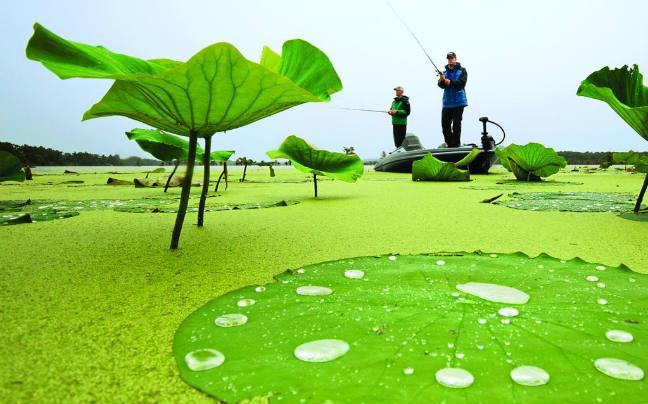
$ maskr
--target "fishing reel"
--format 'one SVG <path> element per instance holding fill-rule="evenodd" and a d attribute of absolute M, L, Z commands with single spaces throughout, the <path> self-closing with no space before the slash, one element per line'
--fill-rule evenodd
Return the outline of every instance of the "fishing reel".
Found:
<path fill-rule="evenodd" d="M 506 134 L 502 126 L 495 122 L 488 119 L 488 117 L 480 117 L 479 120 L 483 125 L 483 130 L 481 134 L 481 142 L 484 151 L 493 149 L 504 141 Z M 487 127 L 487 122 L 495 125 L 501 130 L 503 135 L 500 141 L 496 143 L 493 137 L 488 134 Z"/>

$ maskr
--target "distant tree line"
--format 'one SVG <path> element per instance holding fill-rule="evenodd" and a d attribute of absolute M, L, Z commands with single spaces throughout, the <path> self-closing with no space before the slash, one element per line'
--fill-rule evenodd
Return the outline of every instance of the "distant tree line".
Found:
<path fill-rule="evenodd" d="M 239 166 L 251 165 L 266 166 L 279 166 L 283 165 L 287 166 L 291 165 L 291 161 L 280 162 L 275 160 L 273 161 L 266 161 L 264 160 L 258 161 L 245 157 L 239 157 L 234 161 L 234 165 Z"/>
<path fill-rule="evenodd" d="M 134 156 L 123 158 L 116 154 L 112 155 L 102 155 L 84 152 L 77 152 L 69 153 L 40 146 L 18 145 L 7 142 L 0 142 L 0 150 L 11 152 L 17 156 L 24 164 L 33 167 L 44 166 L 148 166 L 163 165 L 162 161 Z M 599 165 L 603 163 L 612 163 L 612 152 L 593 152 L 560 151 L 556 152 L 565 158 L 570 165 Z M 275 162 L 256 161 L 242 157 L 235 159 L 234 165 L 272 165 L 289 165 L 290 162 L 281 163 Z M 344 147 L 345 154 L 354 153 L 353 147 Z M 367 159 L 364 164 L 375 164 L 377 159 Z M 641 152 L 640 154 L 648 157 L 648 152 Z M 386 152 L 382 152 L 381 157 L 385 156 Z"/>
<path fill-rule="evenodd" d="M 49 148 L 38 146 L 22 145 L 18 145 L 6 142 L 0 142 L 0 150 L 12 153 L 18 157 L 24 164 L 32 167 L 43 166 L 141 166 L 162 165 L 161 161 L 154 159 L 150 159 L 134 156 L 123 158 L 116 154 L 112 155 L 102 155 L 84 152 L 77 152 L 69 153 Z"/>
<path fill-rule="evenodd" d="M 587 152 L 565 151 L 556 152 L 567 160 L 568 164 L 573 165 L 599 165 L 604 163 L 611 164 L 612 162 L 612 152 Z M 648 152 L 642 152 L 638 153 L 644 156 L 648 156 Z"/>

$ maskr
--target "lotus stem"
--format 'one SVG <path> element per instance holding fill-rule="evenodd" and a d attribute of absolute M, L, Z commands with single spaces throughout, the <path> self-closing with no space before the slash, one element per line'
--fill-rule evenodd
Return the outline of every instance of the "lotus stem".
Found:
<path fill-rule="evenodd" d="M 228 171 L 227 160 L 226 162 L 225 160 L 223 169 L 225 184 L 225 190 L 229 189 L 228 188 Z"/>
<path fill-rule="evenodd" d="M 206 199 L 208 192 L 209 187 L 210 169 L 210 162 L 211 136 L 207 136 L 205 139 L 205 152 L 203 161 L 204 171 L 203 179 L 202 190 L 199 203 L 198 215 L 198 219 L 197 223 L 198 227 L 203 227 L 204 217 L 204 212 Z"/>
<path fill-rule="evenodd" d="M 219 185 L 222 179 L 224 178 L 225 182 L 225 188 L 227 191 L 227 183 L 228 185 L 227 176 L 227 161 L 223 162 L 223 170 L 219 176 L 215 187 L 215 191 L 213 192 L 218 192 Z"/>
<path fill-rule="evenodd" d="M 180 202 L 176 219 L 175 225 L 173 230 L 170 248 L 174 250 L 178 248 L 179 241 L 188 204 L 190 194 L 196 154 L 197 140 L 197 135 L 195 131 L 190 131 L 189 136 L 189 147 L 186 172 L 182 187 Z"/>
<path fill-rule="evenodd" d="M 166 182 L 164 190 L 165 194 L 170 184 L 170 182 L 174 175 L 180 163 L 179 159 L 178 161 L 177 159 L 176 162 L 172 171 Z"/>
<path fill-rule="evenodd" d="M 240 182 L 244 182 L 245 180 L 248 163 L 247 159 L 244 159 L 244 170 L 242 175 L 242 179 L 241 177 Z"/>
<path fill-rule="evenodd" d="M 639 212 L 644 196 L 648 187 L 648 173 L 647 173 L 645 178 L 640 192 L 635 206 L 634 208 L 634 212 L 637 213 Z"/>
<path fill-rule="evenodd" d="M 313 174 L 314 186 L 314 197 L 316 198 L 318 197 L 317 182 L 317 175 L 315 174 Z"/>
<path fill-rule="evenodd" d="M 225 173 L 225 169 L 223 169 L 223 170 L 219 176 L 216 184 L 214 192 L 218 192 L 219 185 Z"/>

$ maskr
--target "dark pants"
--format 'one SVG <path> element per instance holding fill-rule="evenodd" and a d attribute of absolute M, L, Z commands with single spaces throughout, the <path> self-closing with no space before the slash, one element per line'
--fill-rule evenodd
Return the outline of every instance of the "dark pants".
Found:
<path fill-rule="evenodd" d="M 461 142 L 461 124 L 463 112 L 465 107 L 448 108 L 442 108 L 442 128 L 443 134 L 447 147 L 459 147 Z"/>
<path fill-rule="evenodd" d="M 393 127 L 393 133 L 394 143 L 396 148 L 400 147 L 403 142 L 406 136 L 406 125 L 398 125 L 394 124 Z"/>

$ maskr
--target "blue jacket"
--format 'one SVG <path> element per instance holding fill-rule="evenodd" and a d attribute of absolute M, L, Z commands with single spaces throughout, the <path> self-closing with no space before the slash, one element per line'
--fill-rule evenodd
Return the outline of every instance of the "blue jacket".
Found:
<path fill-rule="evenodd" d="M 442 81 L 438 81 L 438 86 L 444 90 L 443 99 L 443 108 L 454 108 L 468 105 L 465 91 L 465 87 L 467 80 L 467 73 L 466 69 L 462 67 L 460 63 L 457 63 L 452 71 L 447 65 L 444 74 L 445 78 L 450 79 L 450 83 L 447 87 Z"/>

